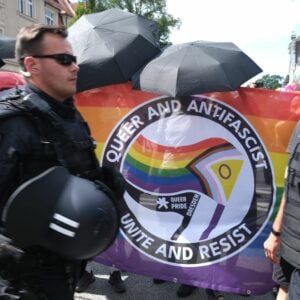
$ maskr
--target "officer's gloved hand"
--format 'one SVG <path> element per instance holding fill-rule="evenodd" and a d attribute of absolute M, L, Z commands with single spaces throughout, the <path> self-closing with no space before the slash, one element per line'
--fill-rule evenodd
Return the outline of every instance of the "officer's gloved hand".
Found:
<path fill-rule="evenodd" d="M 109 187 L 114 194 L 117 200 L 123 199 L 124 191 L 125 193 L 125 180 L 122 174 L 116 169 L 112 167 L 103 166 L 105 167 L 101 167 L 99 171 L 99 175 L 98 179 L 102 182 Z"/>

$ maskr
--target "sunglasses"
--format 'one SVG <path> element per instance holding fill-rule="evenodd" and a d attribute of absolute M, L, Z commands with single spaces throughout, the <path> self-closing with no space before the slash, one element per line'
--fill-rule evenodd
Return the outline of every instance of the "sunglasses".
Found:
<path fill-rule="evenodd" d="M 32 57 L 37 58 L 49 58 L 53 59 L 59 64 L 65 66 L 69 66 L 73 63 L 76 63 L 77 61 L 77 60 L 76 56 L 69 54 L 65 53 L 62 53 L 58 54 L 54 54 L 36 55 L 32 55 Z"/>

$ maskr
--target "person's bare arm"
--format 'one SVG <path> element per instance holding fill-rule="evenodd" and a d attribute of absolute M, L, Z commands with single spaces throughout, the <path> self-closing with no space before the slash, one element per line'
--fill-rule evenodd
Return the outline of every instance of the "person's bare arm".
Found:
<path fill-rule="evenodd" d="M 266 257 L 269 259 L 275 264 L 278 260 L 277 252 L 280 244 L 280 236 L 276 236 L 272 231 L 264 243 L 264 248 Z M 285 206 L 286 201 L 285 194 L 283 194 L 279 208 L 272 227 L 274 231 L 280 233 L 281 231 L 282 222 L 283 218 L 283 214 Z"/>

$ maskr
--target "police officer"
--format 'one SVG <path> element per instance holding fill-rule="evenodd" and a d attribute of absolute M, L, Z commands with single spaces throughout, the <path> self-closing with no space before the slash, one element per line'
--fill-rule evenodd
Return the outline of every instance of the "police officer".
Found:
<path fill-rule="evenodd" d="M 288 152 L 291 154 L 289 159 L 285 181 L 285 190 L 281 200 L 280 206 L 273 224 L 270 235 L 264 243 L 265 256 L 274 263 L 273 279 L 280 287 L 278 292 L 277 299 L 286 299 L 288 293 L 288 299 L 292 300 L 296 300 L 300 299 L 300 245 L 299 241 L 300 239 L 300 121 L 296 126 L 288 147 Z"/>
<path fill-rule="evenodd" d="M 21 28 L 16 41 L 16 57 L 19 63 L 26 81 L 25 92 L 20 96 L 11 97 L 0 104 L 0 213 L 2 212 L 7 200 L 14 190 L 21 184 L 53 166 L 64 166 L 71 174 L 93 180 L 97 179 L 105 182 L 116 194 L 116 198 L 121 197 L 123 192 L 123 179 L 121 175 L 110 169 L 99 168 L 98 162 L 94 153 L 94 144 L 89 132 L 88 126 L 74 106 L 72 96 L 76 91 L 76 81 L 79 68 L 70 44 L 67 40 L 67 33 L 64 28 L 35 24 Z M 39 246 L 22 249 L 24 254 L 21 260 L 21 280 L 37 299 L 58 300 L 72 300 L 77 281 L 84 267 L 84 262 L 67 259 Z M 1 226 L 5 234 L 5 224 Z"/>

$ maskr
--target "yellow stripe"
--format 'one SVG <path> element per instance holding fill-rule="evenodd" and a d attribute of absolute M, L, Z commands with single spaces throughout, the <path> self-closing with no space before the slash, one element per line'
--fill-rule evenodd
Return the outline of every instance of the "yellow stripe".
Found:
<path fill-rule="evenodd" d="M 287 154 L 283 154 L 271 152 L 269 154 L 275 175 L 275 182 L 276 186 L 280 187 L 284 186 L 284 175 L 285 169 L 287 164 L 288 156 Z"/>
<path fill-rule="evenodd" d="M 96 151 L 96 155 L 98 159 L 99 161 L 100 159 L 103 151 L 104 145 L 104 143 L 101 143 L 97 142 L 96 148 L 95 153 Z"/>

